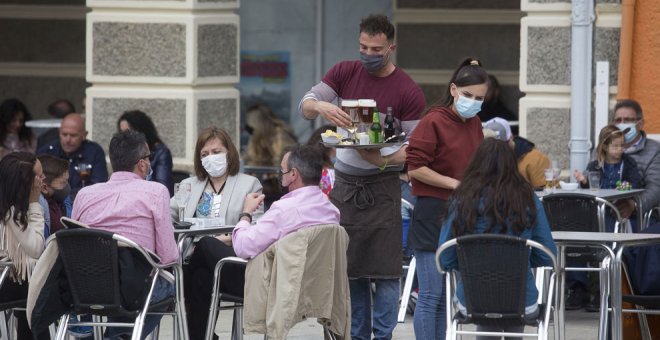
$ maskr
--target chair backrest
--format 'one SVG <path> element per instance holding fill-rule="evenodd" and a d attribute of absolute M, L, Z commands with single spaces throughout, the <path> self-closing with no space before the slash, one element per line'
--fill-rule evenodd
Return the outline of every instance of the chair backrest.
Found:
<path fill-rule="evenodd" d="M 459 270 L 464 290 L 466 307 L 469 319 L 474 323 L 479 325 L 504 327 L 524 324 L 525 320 L 526 290 L 526 285 L 529 261 L 529 250 L 527 246 L 527 240 L 513 236 L 493 234 L 465 235 L 456 239 L 456 248 Z"/>
<path fill-rule="evenodd" d="M 599 203 L 594 196 L 576 194 L 553 194 L 542 197 L 542 200 L 545 212 L 547 216 L 552 231 L 570 231 L 593 232 L 600 232 L 605 230 L 604 225 L 599 224 Z"/>
<path fill-rule="evenodd" d="M 129 247 L 131 253 L 129 257 L 138 261 L 132 263 L 136 268 L 149 266 L 147 259 L 137 254 L 145 252 L 132 242 L 126 242 L 124 238 L 109 232 L 97 229 L 79 228 L 62 230 L 55 234 L 58 245 L 60 256 L 66 275 L 76 312 L 108 316 L 134 315 L 137 311 L 127 309 L 122 302 L 122 286 L 118 238 L 122 241 L 120 245 Z M 140 282 L 145 282 L 140 278 L 135 278 Z M 130 299 L 129 305 L 135 299 Z M 138 296 L 143 295 L 139 291 Z M 133 296 L 133 292 L 128 292 Z"/>
<path fill-rule="evenodd" d="M 2 285 L 10 274 L 12 269 L 13 269 L 13 263 L 10 261 L 0 261 L 0 287 L 2 287 Z"/>

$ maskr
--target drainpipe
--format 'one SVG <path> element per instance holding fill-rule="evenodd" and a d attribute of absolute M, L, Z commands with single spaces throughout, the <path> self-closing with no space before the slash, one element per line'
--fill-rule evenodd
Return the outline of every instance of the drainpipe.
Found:
<path fill-rule="evenodd" d="M 584 169 L 590 160 L 590 152 L 592 145 L 590 138 L 592 107 L 591 103 L 592 91 L 592 52 L 594 9 L 594 0 L 572 0 L 571 61 L 571 101 L 570 118 L 571 122 L 570 159 L 570 169 Z"/>
<path fill-rule="evenodd" d="M 323 14 L 324 0 L 316 0 L 316 25 L 315 32 L 316 38 L 315 53 L 315 57 L 316 63 L 314 73 L 314 80 L 315 84 L 321 80 L 323 69 L 323 35 L 324 31 L 323 24 L 324 26 Z M 314 130 L 322 126 L 323 122 L 322 118 L 319 115 L 313 122 L 313 126 Z"/>
<path fill-rule="evenodd" d="M 625 99 L 630 98 L 630 83 L 631 77 L 633 32 L 634 20 L 635 0 L 622 0 L 622 18 L 620 36 L 619 67 L 618 72 L 618 92 L 617 99 Z"/>

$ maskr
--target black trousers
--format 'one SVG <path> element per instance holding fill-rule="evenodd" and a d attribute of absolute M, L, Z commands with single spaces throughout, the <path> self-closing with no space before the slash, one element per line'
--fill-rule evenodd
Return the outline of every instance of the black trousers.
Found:
<path fill-rule="evenodd" d="M 28 283 L 19 284 L 10 278 L 6 278 L 0 289 L 0 303 L 10 302 L 27 298 L 28 292 Z M 14 314 L 17 318 L 17 340 L 30 340 L 34 339 L 43 340 L 47 340 L 51 338 L 47 330 L 35 336 L 29 328 L 25 311 L 15 311 Z"/>
<path fill-rule="evenodd" d="M 190 340 L 200 340 L 204 339 L 208 318 L 213 285 L 213 272 L 218 261 L 226 257 L 235 256 L 233 248 L 212 237 L 204 237 L 197 242 L 194 252 L 189 262 L 186 275 L 185 290 L 185 298 L 188 305 L 187 319 L 189 330 Z M 244 266 L 229 263 L 224 266 L 221 274 L 220 291 L 237 296 L 243 296 L 245 276 Z"/>

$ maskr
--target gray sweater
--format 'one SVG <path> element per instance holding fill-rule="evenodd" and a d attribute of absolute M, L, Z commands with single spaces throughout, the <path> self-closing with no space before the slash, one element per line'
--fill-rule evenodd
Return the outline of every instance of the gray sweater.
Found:
<path fill-rule="evenodd" d="M 645 190 L 641 196 L 642 206 L 644 212 L 660 204 L 660 142 L 647 138 L 646 133 L 641 131 L 643 138 L 641 142 L 626 149 L 625 153 L 629 155 L 636 161 L 642 180 L 642 185 Z"/>

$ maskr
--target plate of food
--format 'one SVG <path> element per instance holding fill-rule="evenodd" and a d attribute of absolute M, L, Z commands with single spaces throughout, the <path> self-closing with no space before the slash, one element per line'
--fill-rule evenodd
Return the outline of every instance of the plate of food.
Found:
<path fill-rule="evenodd" d="M 324 145 L 333 145 L 338 144 L 343 140 L 343 136 L 340 134 L 336 132 L 329 129 L 322 133 L 321 136 Z"/>
<path fill-rule="evenodd" d="M 376 148 L 380 149 L 381 148 L 395 146 L 400 145 L 400 143 L 390 142 L 386 143 L 370 144 L 358 144 L 352 141 L 348 140 L 344 140 L 340 142 L 332 144 L 323 142 L 322 144 L 327 147 L 341 148 L 352 149 L 372 149 Z"/>

